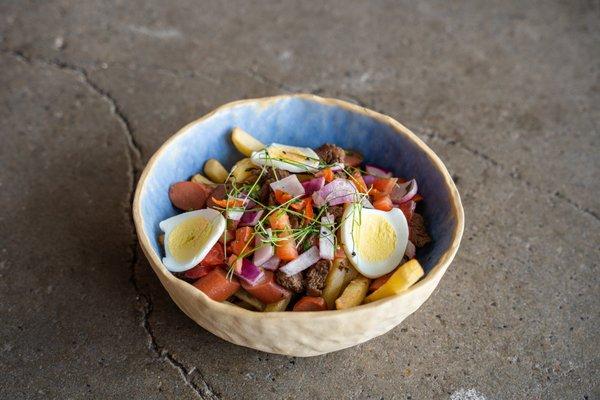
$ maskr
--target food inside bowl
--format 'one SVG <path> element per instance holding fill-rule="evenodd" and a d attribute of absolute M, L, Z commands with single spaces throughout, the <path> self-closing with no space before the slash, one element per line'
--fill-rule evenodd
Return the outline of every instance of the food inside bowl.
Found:
<path fill-rule="evenodd" d="M 407 289 L 423 276 L 424 272 L 416 258 L 416 248 L 426 246 L 431 240 L 426 231 L 424 219 L 415 209 L 422 198 L 419 194 L 416 179 L 404 180 L 375 165 L 363 165 L 363 157 L 357 152 L 346 150 L 333 144 L 325 144 L 316 149 L 273 143 L 267 146 L 239 128 L 232 131 L 232 143 L 245 156 L 228 171 L 215 159 L 207 160 L 203 174 L 194 175 L 189 181 L 177 182 L 169 188 L 171 204 L 184 212 L 159 223 L 165 254 L 162 262 L 168 270 L 188 281 L 215 301 L 227 301 L 245 308 L 258 311 L 317 311 L 350 308 L 396 294 Z"/>

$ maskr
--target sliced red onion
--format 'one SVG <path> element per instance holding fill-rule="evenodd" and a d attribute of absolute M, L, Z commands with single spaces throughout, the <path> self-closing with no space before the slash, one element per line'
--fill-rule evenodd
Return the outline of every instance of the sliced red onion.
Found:
<path fill-rule="evenodd" d="M 378 178 L 372 175 L 363 175 L 363 179 L 367 187 L 373 186 L 375 179 Z"/>
<path fill-rule="evenodd" d="M 415 257 L 416 253 L 416 248 L 414 244 L 409 240 L 408 239 L 407 244 L 405 251 L 405 256 L 409 259 L 411 259 Z"/>
<path fill-rule="evenodd" d="M 305 194 L 305 190 L 303 186 L 300 182 L 295 174 L 292 174 L 287 177 L 277 181 L 271 183 L 270 185 L 273 190 L 279 190 L 289 194 L 294 197 L 301 196 Z"/>
<path fill-rule="evenodd" d="M 325 184 L 325 180 L 324 177 L 317 177 L 301 183 L 304 188 L 306 196 L 307 195 L 311 195 L 315 192 L 320 190 Z"/>
<path fill-rule="evenodd" d="M 234 221 L 240 221 L 245 211 L 237 209 L 228 209 L 226 213 L 227 217 L 227 219 Z"/>
<path fill-rule="evenodd" d="M 316 206 L 320 207 L 327 203 L 332 206 L 342 204 L 349 203 L 355 200 L 357 191 L 354 185 L 346 179 L 340 179 L 338 178 L 326 185 L 320 190 L 313 194 L 313 201 Z"/>
<path fill-rule="evenodd" d="M 374 177 L 388 178 L 392 177 L 392 173 L 389 171 L 377 166 L 371 165 L 366 165 L 365 169 L 368 174 L 371 175 L 376 176 Z"/>
<path fill-rule="evenodd" d="M 265 210 L 261 209 L 259 210 L 248 210 L 243 213 L 243 215 L 240 220 L 240 226 L 255 226 L 260 220 Z"/>
<path fill-rule="evenodd" d="M 278 267 L 280 262 L 279 256 L 278 258 L 277 255 L 274 255 L 268 260 L 264 263 L 263 263 L 261 267 L 264 269 L 271 270 L 275 271 Z"/>
<path fill-rule="evenodd" d="M 251 262 L 246 259 L 242 259 L 242 264 L 241 271 L 236 273 L 237 276 L 245 281 L 251 285 L 254 285 L 260 281 L 264 276 L 263 270 L 258 267 Z"/>
<path fill-rule="evenodd" d="M 320 258 L 328 260 L 333 260 L 335 251 L 335 235 L 333 235 L 331 228 L 334 222 L 334 216 L 330 214 L 325 215 L 327 216 L 322 217 L 321 222 L 322 224 L 320 229 L 319 246 L 319 250 Z"/>
<path fill-rule="evenodd" d="M 255 242 L 256 250 L 253 255 L 253 263 L 258 266 L 262 266 L 266 262 L 272 257 L 274 256 L 274 249 L 269 240 L 269 238 L 266 240 L 258 235 L 256 235 Z M 266 230 L 270 238 L 271 230 L 270 228 Z"/>
<path fill-rule="evenodd" d="M 404 183 L 397 183 L 394 188 L 390 194 L 390 197 L 393 203 L 400 204 L 410 200 L 417 194 L 418 188 L 416 180 L 414 179 Z"/>
<path fill-rule="evenodd" d="M 279 269 L 282 271 L 288 276 L 294 275 L 308 268 L 317 262 L 320 258 L 319 250 L 316 246 L 312 246 L 310 249 L 300 255 L 295 259 L 289 262 Z"/>

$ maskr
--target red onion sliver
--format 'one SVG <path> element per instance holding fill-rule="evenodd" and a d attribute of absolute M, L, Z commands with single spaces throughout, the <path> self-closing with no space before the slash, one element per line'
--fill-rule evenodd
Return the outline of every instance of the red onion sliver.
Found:
<path fill-rule="evenodd" d="M 280 268 L 287 276 L 291 276 L 304 270 L 308 268 L 317 262 L 320 258 L 319 250 L 316 246 L 312 246 L 310 249 L 300 255 L 295 259 L 287 263 L 287 264 Z"/>
<path fill-rule="evenodd" d="M 371 175 L 363 175 L 363 179 L 367 187 L 369 187 L 373 185 L 376 178 L 375 176 Z"/>
<path fill-rule="evenodd" d="M 270 186 L 273 190 L 273 191 L 278 190 L 285 192 L 294 197 L 301 196 L 305 194 L 305 190 L 303 186 L 300 182 L 295 174 L 292 174 L 287 177 L 277 181 L 271 183 Z"/>
<path fill-rule="evenodd" d="M 409 258 L 410 259 L 414 258 L 416 254 L 416 248 L 414 244 L 409 240 L 408 239 L 407 244 L 405 251 L 405 256 Z"/>
<path fill-rule="evenodd" d="M 242 259 L 242 267 L 240 272 L 235 274 L 245 281 L 251 285 L 254 285 L 260 281 L 264 276 L 264 272 L 258 267 L 251 262 L 246 259 Z"/>
<path fill-rule="evenodd" d="M 261 209 L 259 210 L 249 210 L 244 212 L 243 215 L 240 220 L 240 226 L 255 226 L 260 220 L 260 219 L 264 212 L 265 211 Z"/>
<path fill-rule="evenodd" d="M 366 165 L 365 169 L 368 174 L 371 175 L 376 176 L 374 177 L 388 178 L 392 177 L 392 173 L 380 167 L 372 165 Z"/>
<path fill-rule="evenodd" d="M 417 194 L 418 188 L 416 180 L 413 179 L 404 183 L 399 183 L 395 185 L 390 195 L 392 202 L 396 204 L 400 204 L 410 200 Z"/>
<path fill-rule="evenodd" d="M 269 236 L 267 240 L 263 239 L 260 235 L 256 235 L 255 242 L 256 249 L 253 255 L 253 263 L 258 266 L 264 265 L 270 258 L 274 256 L 274 249 L 269 240 L 272 232 L 270 228 L 266 230 Z"/>
<path fill-rule="evenodd" d="M 338 178 L 326 185 L 320 190 L 313 194 L 313 201 L 316 206 L 319 207 L 323 206 L 326 201 L 331 206 L 342 204 L 349 203 L 355 200 L 357 191 L 354 185 L 346 179 L 340 179 Z"/>
<path fill-rule="evenodd" d="M 280 262 L 279 256 L 278 258 L 277 255 L 274 255 L 268 260 L 264 263 L 263 263 L 261 267 L 264 269 L 271 270 L 275 271 L 278 267 Z"/>
<path fill-rule="evenodd" d="M 330 214 L 325 215 L 327 216 L 322 217 L 321 222 L 322 224 L 320 229 L 319 246 L 319 254 L 322 259 L 330 260 L 334 260 L 335 246 L 335 236 L 332 232 L 330 227 L 333 226 L 334 220 L 334 216 Z"/>
<path fill-rule="evenodd" d="M 325 180 L 324 177 L 317 177 L 301 183 L 304 188 L 306 196 L 307 195 L 311 195 L 315 192 L 319 191 L 325 184 Z"/>

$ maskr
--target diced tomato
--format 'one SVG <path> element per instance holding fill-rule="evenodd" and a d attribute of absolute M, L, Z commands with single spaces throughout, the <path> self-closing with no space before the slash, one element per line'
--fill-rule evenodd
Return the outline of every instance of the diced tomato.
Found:
<path fill-rule="evenodd" d="M 393 208 L 393 204 L 389 196 L 387 194 L 376 199 L 373 203 L 374 208 L 383 211 L 389 211 Z"/>
<path fill-rule="evenodd" d="M 290 292 L 278 284 L 275 280 L 274 272 L 266 270 L 264 273 L 264 278 L 260 281 L 252 285 L 244 281 L 241 282 L 242 287 L 253 296 L 265 304 L 271 304 L 279 301 L 286 297 L 292 296 Z"/>
<path fill-rule="evenodd" d="M 233 230 L 225 230 L 223 234 L 218 238 L 219 243 L 227 243 L 234 239 L 235 237 L 235 231 Z"/>
<path fill-rule="evenodd" d="M 379 191 L 379 192 L 387 194 L 391 193 L 391 192 L 396 184 L 397 180 L 397 178 L 376 178 L 373 183 L 373 187 Z"/>
<path fill-rule="evenodd" d="M 307 198 L 305 201 L 304 215 L 307 220 L 313 220 L 314 218 L 313 202 L 312 198 Z"/>
<path fill-rule="evenodd" d="M 290 204 L 290 205 L 293 209 L 297 211 L 301 211 L 305 208 L 306 204 L 307 199 L 300 200 Z"/>
<path fill-rule="evenodd" d="M 270 225 L 272 229 L 277 230 L 283 230 L 290 227 L 290 223 L 288 215 L 282 210 L 276 211 L 269 215 L 268 220 Z"/>
<path fill-rule="evenodd" d="M 204 292 L 207 296 L 216 301 L 224 301 L 236 292 L 239 289 L 240 285 L 236 277 L 232 277 L 230 281 L 227 277 L 226 271 L 218 267 L 192 284 L 194 286 Z"/>
<path fill-rule="evenodd" d="M 358 191 L 362 193 L 367 193 L 368 189 L 364 180 L 362 176 L 359 171 L 355 171 L 352 176 L 352 180 L 355 185 L 356 186 Z"/>
<path fill-rule="evenodd" d="M 321 171 L 323 176 L 324 177 L 326 182 L 330 182 L 334 180 L 335 177 L 334 174 L 333 170 L 330 168 L 326 168 Z"/>
<path fill-rule="evenodd" d="M 280 190 L 275 190 L 274 195 L 277 202 L 277 203 L 282 204 L 286 203 L 292 199 L 293 198 L 291 195 Z"/>
<path fill-rule="evenodd" d="M 248 227 L 243 227 L 236 229 L 236 237 L 231 246 L 233 253 L 237 255 L 251 251 L 253 247 L 251 242 L 253 237 L 253 228 L 246 226 Z"/>
<path fill-rule="evenodd" d="M 202 265 L 209 266 L 213 266 L 220 265 L 224 263 L 224 252 L 223 247 L 221 243 L 217 242 L 210 250 L 201 262 Z"/>
<path fill-rule="evenodd" d="M 322 311 L 327 310 L 327 305 L 323 297 L 303 296 L 294 306 L 292 311 Z"/>
<path fill-rule="evenodd" d="M 283 261 L 290 261 L 298 257 L 298 252 L 296 248 L 296 244 L 294 238 L 290 237 L 288 233 L 281 233 L 278 235 L 279 239 L 276 243 L 275 251 L 277 256 Z"/>
<path fill-rule="evenodd" d="M 206 275 L 214 269 L 217 267 L 215 266 L 202 265 L 201 263 L 191 269 L 186 271 L 184 274 L 185 277 L 189 279 L 198 279 Z"/>

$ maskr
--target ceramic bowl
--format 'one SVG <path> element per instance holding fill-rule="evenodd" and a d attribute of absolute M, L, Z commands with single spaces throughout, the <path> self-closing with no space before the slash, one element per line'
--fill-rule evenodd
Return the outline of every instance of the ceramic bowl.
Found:
<path fill-rule="evenodd" d="M 134 220 L 140 244 L 154 271 L 178 307 L 203 328 L 230 342 L 262 351 L 293 356 L 314 356 L 338 350 L 359 344 L 389 331 L 421 306 L 433 292 L 457 252 L 463 231 L 464 217 L 458 192 L 445 166 L 429 147 L 404 126 L 387 116 L 343 101 L 300 94 L 239 101 L 227 104 L 186 126 L 164 143 L 149 161 L 139 180 L 133 205 Z M 392 170 L 395 176 L 415 177 L 419 184 L 419 191 L 424 197 L 421 211 L 424 215 L 433 242 L 416 253 L 426 272 L 423 279 L 403 293 L 371 303 L 342 311 L 261 313 L 246 310 L 225 302 L 215 302 L 190 284 L 172 275 L 161 263 L 162 250 L 158 242 L 160 221 L 177 214 L 168 197 L 168 188 L 174 182 L 185 180 L 202 169 L 206 159 L 215 158 L 228 168 L 243 156 L 231 144 L 230 131 L 237 125 L 265 143 L 275 142 L 315 148 L 326 142 L 361 151 L 366 160 Z"/>

